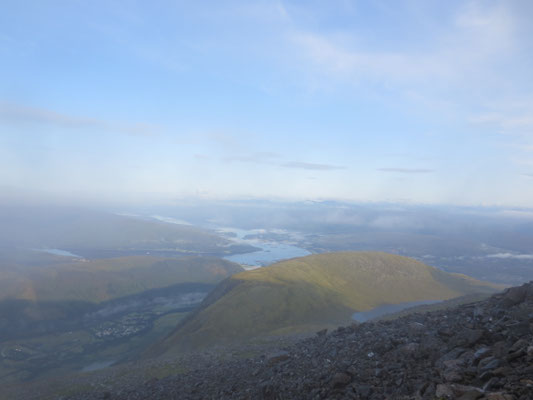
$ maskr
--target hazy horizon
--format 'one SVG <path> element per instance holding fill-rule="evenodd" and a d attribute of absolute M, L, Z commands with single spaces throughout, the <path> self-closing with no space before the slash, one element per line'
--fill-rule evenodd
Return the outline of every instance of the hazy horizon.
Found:
<path fill-rule="evenodd" d="M 533 202 L 533 45 L 533 3 L 526 1 L 389 1 L 367 2 L 344 0 L 321 2 L 231 0 L 222 2 L 102 2 L 7 2 L 0 17 L 0 165 L 0 193 L 4 198 L 103 203 L 136 203 L 167 202 L 176 199 L 260 199 L 299 200 L 328 199 L 344 201 L 515 207 L 530 207 Z"/>
<path fill-rule="evenodd" d="M 533 0 L 23 0 L 4 0 L 0 11 L 0 398 L 176 398 L 276 397 L 285 386 L 295 397 L 439 397 L 463 383 L 480 387 L 485 396 L 528 396 L 519 373 L 529 371 L 531 334 L 526 332 L 533 305 L 522 287 L 485 302 L 489 294 L 533 280 Z M 398 322 L 358 324 L 357 314 L 399 311 L 410 315 Z M 452 370 L 438 361 L 463 344 L 468 342 Z M 487 374 L 495 361 L 511 365 L 496 382 Z M 470 358 L 483 345 L 495 350 Z M 416 362 L 423 361 L 419 377 L 411 373 Z"/>

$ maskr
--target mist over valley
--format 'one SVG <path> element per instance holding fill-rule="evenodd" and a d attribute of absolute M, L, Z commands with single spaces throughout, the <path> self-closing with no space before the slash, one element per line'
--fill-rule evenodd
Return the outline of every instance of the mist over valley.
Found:
<path fill-rule="evenodd" d="M 533 398 L 533 186 L 533 3 L 528 0 L 378 0 L 299 1 L 295 0 L 107 1 L 6 1 L 0 15 L 0 400 L 260 399 L 265 400 L 335 399 L 374 400 L 528 400 Z"/>

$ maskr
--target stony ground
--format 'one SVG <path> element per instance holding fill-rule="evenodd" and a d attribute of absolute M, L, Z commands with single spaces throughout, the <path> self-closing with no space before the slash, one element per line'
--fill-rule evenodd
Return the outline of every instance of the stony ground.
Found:
<path fill-rule="evenodd" d="M 206 362 L 202 368 L 184 373 L 108 390 L 98 390 L 67 398 L 71 400 L 112 399 L 116 400 L 153 399 L 429 399 L 463 399 L 520 400 L 533 399 L 533 282 L 506 291 L 481 302 L 463 305 L 453 309 L 422 314 L 413 314 L 396 320 L 374 322 L 340 328 L 330 333 L 320 332 L 315 337 L 301 341 L 278 352 L 251 359 L 212 363 Z"/>

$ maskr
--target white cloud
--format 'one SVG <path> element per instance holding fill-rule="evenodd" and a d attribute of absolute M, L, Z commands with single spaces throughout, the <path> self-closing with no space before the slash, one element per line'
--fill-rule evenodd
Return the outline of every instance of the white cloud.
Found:
<path fill-rule="evenodd" d="M 514 47 L 513 20 L 509 12 L 502 6 L 492 8 L 482 7 L 476 2 L 470 2 L 456 14 L 455 20 L 450 21 L 445 33 L 435 36 L 432 40 L 432 45 L 423 50 L 408 48 L 398 48 L 393 51 L 377 48 L 367 49 L 361 38 L 349 33 L 331 35 L 295 29 L 290 38 L 302 55 L 312 62 L 317 72 L 356 84 L 365 79 L 380 81 L 412 84 L 429 80 L 463 80 L 473 73 L 486 69 L 489 60 L 499 57 Z"/>
<path fill-rule="evenodd" d="M 533 255 L 531 254 L 522 254 L 502 253 L 495 253 L 497 254 L 492 254 L 487 256 L 487 258 L 509 259 L 526 260 L 533 260 Z"/>
<path fill-rule="evenodd" d="M 42 124 L 51 125 L 63 128 L 74 129 L 84 129 L 88 128 L 118 132 L 130 135 L 139 135 L 148 136 L 156 134 L 161 131 L 161 127 L 154 125 L 140 122 L 134 123 L 127 123 L 107 121 L 95 118 L 70 115 L 43 108 L 38 108 L 5 102 L 0 102 L 0 123 L 23 124 Z"/>
<path fill-rule="evenodd" d="M 372 51 L 349 49 L 338 43 L 333 39 L 323 35 L 307 32 L 298 32 L 292 35 L 291 39 L 318 68 L 319 73 L 323 73 L 331 77 L 342 80 L 347 80 L 352 83 L 357 84 L 364 80 L 383 81 L 391 81 L 419 80 L 429 76 L 434 77 L 446 77 L 449 73 L 446 67 L 431 55 L 417 55 L 398 52 Z"/>
<path fill-rule="evenodd" d="M 272 164 L 273 162 L 281 157 L 279 154 L 272 152 L 258 152 L 248 155 L 237 155 L 226 157 L 222 161 L 229 162 L 240 162 L 249 163 L 268 164 Z"/>
<path fill-rule="evenodd" d="M 381 172 L 390 172 L 408 174 L 425 174 L 434 172 L 435 171 L 431 169 L 419 168 L 401 168 L 396 167 L 392 168 L 378 168 L 377 170 Z"/>
<path fill-rule="evenodd" d="M 292 20 L 285 6 L 282 1 L 261 1 L 259 2 L 248 2 L 236 4 L 231 10 L 232 15 L 248 18 L 252 18 L 256 20 L 261 20 L 266 22 L 279 21 L 285 22 Z"/>
<path fill-rule="evenodd" d="M 511 147 L 516 151 L 526 154 L 525 158 L 519 155 L 514 157 L 513 161 L 517 164 L 524 166 L 529 166 L 533 165 L 529 154 L 533 151 L 533 103 L 530 105 L 518 104 L 502 101 L 503 102 L 490 105 L 493 111 L 472 115 L 468 120 L 473 126 L 477 126 L 490 132 L 496 132 L 507 137 L 511 140 L 506 144 Z"/>
<path fill-rule="evenodd" d="M 305 162 L 292 161 L 279 165 L 285 168 L 302 169 L 306 170 L 325 171 L 344 169 L 346 169 L 346 166 L 341 166 L 326 164 L 311 163 Z"/>
<path fill-rule="evenodd" d="M 509 114 L 494 112 L 475 115 L 469 118 L 469 122 L 476 124 L 491 124 L 496 125 L 501 133 L 523 134 L 524 135 L 533 137 L 533 109 L 529 112 L 512 115 L 510 110 Z"/>
<path fill-rule="evenodd" d="M 431 16 L 417 15 L 427 19 L 426 29 L 417 33 L 427 35 L 418 42 L 410 40 L 398 41 L 374 40 L 354 30 L 335 31 L 302 29 L 294 25 L 289 38 L 295 49 L 294 54 L 300 57 L 299 68 L 309 80 L 309 85 L 313 90 L 351 87 L 356 91 L 374 94 L 388 102 L 395 98 L 418 112 L 423 109 L 448 120 L 456 121 L 467 129 L 474 127 L 484 136 L 499 133 L 507 136 L 500 140 L 491 138 L 490 145 L 507 158 L 510 163 L 521 153 L 530 153 L 533 149 L 533 96 L 527 90 L 530 80 L 527 68 L 521 67 L 530 45 L 526 35 L 532 30 L 523 24 L 526 19 L 520 12 L 525 7 L 504 2 L 474 1 L 463 2 L 450 16 L 442 15 L 442 22 L 435 24 Z M 384 35 L 377 25 L 375 35 Z M 505 156 L 501 150 L 503 145 L 507 148 Z M 417 12 L 422 12 L 423 7 L 417 7 Z"/>

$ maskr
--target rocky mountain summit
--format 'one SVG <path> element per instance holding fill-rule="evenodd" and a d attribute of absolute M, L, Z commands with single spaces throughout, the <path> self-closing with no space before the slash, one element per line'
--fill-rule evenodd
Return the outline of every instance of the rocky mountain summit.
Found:
<path fill-rule="evenodd" d="M 533 281 L 520 287 L 511 288 L 484 301 L 462 305 L 455 308 L 425 313 L 414 313 L 398 319 L 363 323 L 339 328 L 330 333 L 323 331 L 282 350 L 256 358 L 216 363 L 185 373 L 152 380 L 127 387 L 116 387 L 110 390 L 82 394 L 68 398 L 79 400 L 114 399 L 118 400 L 151 399 L 401 399 L 521 400 L 533 399 Z"/>

